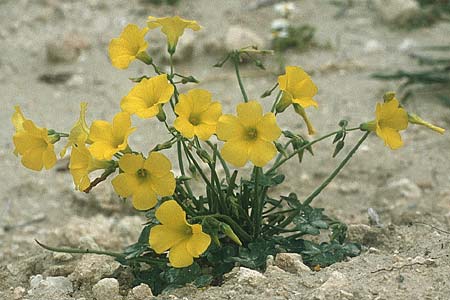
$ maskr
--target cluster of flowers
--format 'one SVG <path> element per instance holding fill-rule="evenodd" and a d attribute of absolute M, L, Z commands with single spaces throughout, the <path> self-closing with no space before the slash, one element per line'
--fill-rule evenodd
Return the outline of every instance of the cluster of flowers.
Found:
<path fill-rule="evenodd" d="M 158 205 L 158 198 L 173 196 L 176 186 L 176 179 L 171 170 L 173 166 L 166 156 L 156 151 L 151 151 L 147 156 L 134 152 L 128 143 L 128 137 L 135 131 L 131 119 L 132 114 L 144 119 L 155 117 L 165 123 L 164 107 L 169 101 L 176 116 L 173 126 L 179 135 L 187 139 L 197 138 L 206 142 L 213 135 L 225 143 L 220 152 L 224 160 L 237 167 L 243 167 L 249 160 L 254 166 L 263 167 L 273 159 L 278 151 L 274 143 L 282 133 L 275 116 L 291 106 L 304 120 L 311 135 L 315 131 L 305 112 L 306 108 L 319 105 L 313 98 L 317 92 L 317 88 L 307 73 L 298 67 L 288 66 L 285 73 L 277 78 L 281 96 L 272 111 L 264 114 L 261 104 L 254 100 L 238 104 L 236 108 L 237 115 L 223 114 L 220 102 L 212 100 L 211 92 L 201 89 L 193 89 L 184 94 L 177 94 L 176 86 L 169 74 L 158 73 L 155 77 L 141 79 L 120 102 L 121 111 L 115 115 L 112 121 L 96 120 L 89 126 L 86 121 L 87 103 L 81 103 L 80 117 L 68 134 L 38 127 L 23 115 L 20 107 L 16 107 L 12 119 L 16 132 L 13 138 L 16 155 L 20 155 L 24 166 L 35 171 L 53 168 L 57 159 L 53 144 L 66 137 L 68 142 L 59 154 L 63 158 L 70 147 L 71 151 L 69 167 L 76 189 L 88 192 L 92 186 L 89 174 L 96 170 L 105 170 L 106 176 L 119 172 L 111 181 L 117 194 L 123 197 L 131 197 L 133 206 L 139 210 L 149 210 Z M 210 245 L 211 237 L 203 231 L 201 224 L 189 224 L 186 219 L 186 213 L 175 200 L 168 200 L 161 203 L 154 214 L 161 224 L 153 227 L 150 233 L 149 244 L 156 253 L 163 253 L 169 250 L 169 261 L 173 267 L 183 267 L 191 265 L 194 257 L 199 257 Z M 119 69 L 127 68 L 131 62 L 137 59 L 149 65 L 153 64 L 151 57 L 146 52 L 148 45 L 144 38 L 148 30 L 161 26 L 163 32 L 167 37 L 169 55 L 175 52 L 178 40 L 186 28 L 200 30 L 197 22 L 175 17 L 156 18 L 148 17 L 148 27 L 142 29 L 133 24 L 126 26 L 120 36 L 112 40 L 109 47 L 109 53 L 112 64 Z M 377 104 L 375 120 L 361 125 L 362 130 L 375 132 L 393 150 L 403 145 L 399 132 L 407 127 L 409 123 L 425 125 L 441 133 L 444 131 L 405 111 L 391 93 L 385 97 L 385 102 Z"/>

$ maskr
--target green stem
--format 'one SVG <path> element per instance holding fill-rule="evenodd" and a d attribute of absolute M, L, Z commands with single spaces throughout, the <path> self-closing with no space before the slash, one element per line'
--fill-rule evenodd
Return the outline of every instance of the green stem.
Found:
<path fill-rule="evenodd" d="M 183 147 L 186 155 L 187 155 L 194 165 L 204 181 L 212 191 L 216 191 L 215 190 L 211 183 L 206 176 L 198 163 L 190 152 L 184 141 L 182 140 Z"/>
<path fill-rule="evenodd" d="M 254 237 L 257 238 L 260 233 L 261 229 L 261 224 L 262 218 L 261 213 L 263 209 L 263 205 L 262 200 L 259 196 L 259 189 L 258 189 L 260 177 L 261 168 L 255 166 L 254 169 L 254 198 L 252 202 L 252 217 L 254 224 Z"/>
<path fill-rule="evenodd" d="M 179 139 L 177 142 L 177 152 L 179 165 L 180 171 L 183 176 L 186 176 L 182 155 L 182 147 L 181 142 Z M 188 182 L 184 182 L 184 184 L 186 187 L 188 194 L 194 198 L 192 190 L 189 183 Z"/>
<path fill-rule="evenodd" d="M 248 97 L 243 84 L 240 73 L 239 68 L 239 53 L 236 51 L 233 55 L 232 57 L 234 65 L 237 78 L 241 92 L 243 96 L 244 102 L 248 102 Z"/>
<path fill-rule="evenodd" d="M 242 240 L 247 241 L 247 242 L 252 240 L 252 237 L 237 223 L 230 217 L 226 215 L 220 214 L 211 214 L 213 215 L 196 216 L 198 217 L 191 218 L 191 220 L 202 219 L 211 217 L 212 218 L 220 219 L 227 223 L 227 224 L 231 226 L 236 233 Z"/>
<path fill-rule="evenodd" d="M 214 151 L 219 159 L 224 170 L 227 181 L 227 183 L 229 183 L 231 178 L 230 171 L 228 167 L 228 166 L 223 158 L 215 145 L 214 145 L 208 140 L 206 142 L 210 148 Z"/>
<path fill-rule="evenodd" d="M 276 106 L 280 99 L 282 94 L 282 91 L 280 90 L 277 95 L 271 109 L 271 112 L 274 113 L 276 109 Z"/>
<path fill-rule="evenodd" d="M 333 136 L 342 131 L 342 129 L 341 128 L 340 130 L 330 133 L 310 142 L 297 149 L 297 150 L 293 152 L 286 157 L 275 163 L 269 170 L 264 173 L 268 174 L 274 171 L 287 161 L 296 155 L 303 150 L 318 142 Z M 345 129 L 346 132 L 350 131 L 359 130 L 361 129 L 358 127 L 354 127 L 356 128 Z"/>
<path fill-rule="evenodd" d="M 157 264 L 164 265 L 166 264 L 166 262 L 158 259 L 154 259 L 146 257 L 135 258 L 131 259 L 127 259 L 125 254 L 115 252 L 99 250 L 90 249 L 68 248 L 60 248 L 49 246 L 43 244 L 37 240 L 35 240 L 36 243 L 43 248 L 50 251 L 62 253 L 85 254 L 92 254 L 105 255 L 113 257 L 120 259 L 131 260 L 135 260 Z"/>
<path fill-rule="evenodd" d="M 357 143 L 351 150 L 347 155 L 335 169 L 323 182 L 320 186 L 315 189 L 305 200 L 302 205 L 309 205 L 316 196 L 320 194 L 320 193 L 336 176 L 351 158 L 360 146 L 365 140 L 369 135 L 372 132 L 368 131 L 361 138 Z"/>

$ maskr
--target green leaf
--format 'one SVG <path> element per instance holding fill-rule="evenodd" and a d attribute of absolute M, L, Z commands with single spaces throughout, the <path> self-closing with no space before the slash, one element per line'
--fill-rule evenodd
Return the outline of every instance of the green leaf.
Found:
<path fill-rule="evenodd" d="M 345 145 L 343 140 L 340 140 L 336 145 L 335 149 L 332 156 L 333 158 L 336 157 L 339 152 L 343 149 L 344 145 Z"/>
<path fill-rule="evenodd" d="M 344 137 L 344 133 L 343 131 L 339 131 L 335 136 L 334 141 L 333 139 L 333 144 L 337 142 L 338 140 L 342 139 L 343 135 Z"/>

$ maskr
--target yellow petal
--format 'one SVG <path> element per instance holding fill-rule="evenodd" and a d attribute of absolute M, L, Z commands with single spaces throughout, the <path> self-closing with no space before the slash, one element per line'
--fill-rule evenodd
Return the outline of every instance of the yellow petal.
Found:
<path fill-rule="evenodd" d="M 84 144 L 86 141 L 89 135 L 89 128 L 86 122 L 86 117 L 85 119 L 87 108 L 87 104 L 86 102 L 82 102 L 81 104 L 80 102 L 80 114 L 79 118 L 72 128 L 69 134 L 68 141 L 66 145 L 62 150 L 59 155 L 62 157 L 65 155 L 67 148 L 72 146 L 75 144 Z"/>
<path fill-rule="evenodd" d="M 302 97 L 304 98 L 297 98 L 292 100 L 293 103 L 296 103 L 300 105 L 304 108 L 306 108 L 310 106 L 318 107 L 318 103 L 312 98 L 306 97 Z"/>
<path fill-rule="evenodd" d="M 131 122 L 130 114 L 126 112 L 120 112 L 114 116 L 113 122 L 112 129 L 114 140 L 117 140 L 117 142 L 121 142 L 125 140 L 128 135 L 130 134 Z"/>
<path fill-rule="evenodd" d="M 152 17 L 154 16 L 149 16 L 147 22 L 148 28 L 152 29 L 156 28 L 160 26 L 162 27 L 161 31 L 167 36 L 167 40 L 170 48 L 175 48 L 177 44 L 179 37 L 183 34 L 185 29 L 189 28 L 195 31 L 200 30 L 201 27 L 198 25 L 196 21 L 188 20 L 183 19 L 178 16 L 170 17 L 158 18 Z"/>
<path fill-rule="evenodd" d="M 241 103 L 237 105 L 237 112 L 238 118 L 240 123 L 247 127 L 256 127 L 256 124 L 259 122 L 263 115 L 262 114 L 262 106 L 256 101 L 250 101 L 246 103 Z"/>
<path fill-rule="evenodd" d="M 169 196 L 173 195 L 176 186 L 176 182 L 173 174 L 170 172 L 163 176 L 159 177 L 155 176 L 151 176 L 151 178 L 150 182 L 153 190 L 160 196 Z"/>
<path fill-rule="evenodd" d="M 43 153 L 41 149 L 38 149 L 34 148 L 36 149 L 31 149 L 24 153 L 21 161 L 24 166 L 32 170 L 38 171 L 42 170 L 44 164 L 43 162 L 42 155 Z"/>
<path fill-rule="evenodd" d="M 194 127 L 194 129 L 195 135 L 200 139 L 204 141 L 206 141 L 214 134 L 216 130 L 216 126 L 214 125 L 200 124 Z"/>
<path fill-rule="evenodd" d="M 89 148 L 89 150 L 91 154 L 95 159 L 102 160 L 111 160 L 114 154 L 118 152 L 119 150 L 112 145 L 111 142 L 107 141 L 97 141 L 92 144 Z"/>
<path fill-rule="evenodd" d="M 245 133 L 245 129 L 241 123 L 240 123 L 238 118 L 232 115 L 222 115 L 219 119 L 217 124 L 216 133 L 219 139 L 225 141 L 236 139 L 244 139 Z"/>
<path fill-rule="evenodd" d="M 175 200 L 169 200 L 162 203 L 155 213 L 156 218 L 164 225 L 170 228 L 178 230 L 185 229 L 189 229 L 189 226 L 186 221 L 186 214 L 183 209 L 179 206 Z"/>
<path fill-rule="evenodd" d="M 193 138 L 195 134 L 194 127 L 188 120 L 187 118 L 183 117 L 177 117 L 174 122 L 174 126 L 176 130 L 180 132 L 183 136 L 189 139 Z"/>
<path fill-rule="evenodd" d="M 122 173 L 113 178 L 111 182 L 115 191 L 119 196 L 124 197 L 128 197 L 132 195 L 139 187 L 139 182 L 138 178 L 134 175 L 126 173 Z"/>
<path fill-rule="evenodd" d="M 128 96 L 123 97 L 121 101 L 120 106 L 122 110 L 131 114 L 137 113 L 139 112 L 141 113 L 147 109 L 148 109 L 148 106 L 147 106 L 145 101 L 141 98 L 134 96 L 126 95 Z"/>
<path fill-rule="evenodd" d="M 203 123 L 211 125 L 216 125 L 220 116 L 222 115 L 222 107 L 220 103 L 218 102 L 212 102 L 209 106 L 207 110 L 200 115 L 200 118 L 202 122 Z"/>
<path fill-rule="evenodd" d="M 139 187 L 135 190 L 134 191 L 132 195 L 132 203 L 134 208 L 138 210 L 148 210 L 154 207 L 157 203 L 157 195 L 155 194 L 147 183 L 141 183 Z"/>
<path fill-rule="evenodd" d="M 251 143 L 251 144 L 248 156 L 254 165 L 258 167 L 262 167 L 266 165 L 276 154 L 277 150 L 273 143 L 262 140 L 258 140 Z"/>
<path fill-rule="evenodd" d="M 192 236 L 187 242 L 187 243 L 186 247 L 189 254 L 194 257 L 198 257 L 207 250 L 211 242 L 211 237 L 207 234 L 203 232 L 199 232 L 192 235 Z M 193 226 L 200 226 L 200 231 L 202 230 L 201 225 L 197 224 L 191 225 Z"/>
<path fill-rule="evenodd" d="M 175 106 L 175 112 L 179 117 L 183 117 L 187 119 L 189 118 L 193 108 L 193 101 L 191 97 L 190 98 L 188 94 L 180 94 L 179 97 L 179 101 Z"/>
<path fill-rule="evenodd" d="M 208 109 L 210 104 L 211 104 L 211 93 L 206 90 L 200 89 L 193 89 L 188 92 L 188 96 L 192 99 L 192 109 L 191 113 L 201 113 Z"/>
<path fill-rule="evenodd" d="M 249 143 L 243 140 L 232 140 L 225 143 L 221 151 L 222 157 L 228 162 L 232 164 L 237 167 L 241 167 L 245 165 L 248 160 L 249 154 L 248 156 L 249 148 Z"/>
<path fill-rule="evenodd" d="M 56 163 L 57 159 L 56 155 L 54 151 L 54 145 L 52 144 L 48 144 L 47 149 L 43 152 L 42 157 L 44 167 L 48 170 L 52 168 Z"/>
<path fill-rule="evenodd" d="M 101 141 L 112 141 L 112 127 L 110 123 L 106 121 L 100 120 L 96 120 L 91 124 L 89 136 L 89 140 L 94 141 L 92 142 Z"/>
<path fill-rule="evenodd" d="M 150 247 L 157 253 L 162 253 L 173 247 L 175 245 L 179 243 L 183 240 L 187 238 L 186 234 L 182 231 L 172 229 L 164 225 L 157 225 L 152 227 L 150 232 L 149 241 Z"/>
<path fill-rule="evenodd" d="M 147 159 L 144 163 L 144 168 L 148 170 L 152 176 L 157 176 L 157 177 L 165 175 L 171 171 L 172 165 L 170 161 L 166 156 L 161 153 L 157 152 L 151 152 L 150 151 L 149 156 Z"/>
<path fill-rule="evenodd" d="M 135 174 L 139 169 L 143 168 L 144 164 L 144 159 L 141 155 L 137 154 L 126 154 L 121 157 L 119 161 L 119 165 L 120 169 L 127 173 Z"/>
<path fill-rule="evenodd" d="M 140 29 L 137 25 L 133 24 L 128 24 L 124 29 L 121 34 L 119 38 L 112 39 L 109 46 L 109 55 L 112 63 L 114 67 L 121 69 L 125 69 L 129 67 L 130 62 L 134 60 L 139 53 L 145 52 L 148 46 L 147 42 L 143 39 L 145 35 L 149 28 Z"/>
<path fill-rule="evenodd" d="M 376 118 L 378 123 L 382 128 L 387 127 L 397 130 L 403 130 L 407 128 L 408 124 L 408 114 L 404 109 L 399 107 L 399 103 L 397 99 L 394 98 L 388 102 L 381 104 L 377 103 L 376 114 Z"/>
<path fill-rule="evenodd" d="M 377 128 L 376 132 L 378 136 L 384 140 L 385 144 L 389 146 L 392 150 L 395 150 L 402 147 L 403 146 L 403 142 L 399 133 L 399 132 L 393 129 L 388 127 L 384 128 L 377 127 Z"/>
<path fill-rule="evenodd" d="M 281 130 L 277 124 L 275 115 L 272 113 L 266 113 L 260 121 L 258 122 L 256 127 L 257 131 L 258 138 L 271 142 L 277 139 L 278 139 L 281 134 Z"/>
<path fill-rule="evenodd" d="M 15 106 L 15 112 L 14 112 L 11 120 L 12 120 L 13 125 L 15 128 L 16 132 L 22 131 L 24 130 L 23 126 L 23 122 L 27 120 L 26 119 L 23 114 L 20 108 L 20 106 Z"/>
<path fill-rule="evenodd" d="M 193 262 L 193 257 L 191 256 L 187 250 L 187 240 L 182 241 L 171 248 L 169 254 L 169 261 L 173 268 L 182 268 L 190 266 Z"/>

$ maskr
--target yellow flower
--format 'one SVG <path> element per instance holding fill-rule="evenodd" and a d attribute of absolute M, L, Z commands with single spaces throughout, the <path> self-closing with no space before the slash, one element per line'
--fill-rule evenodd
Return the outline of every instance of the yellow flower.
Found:
<path fill-rule="evenodd" d="M 20 106 L 15 106 L 15 112 L 14 112 L 11 120 L 12 120 L 13 125 L 15 128 L 16 132 L 24 131 L 23 124 L 27 119 L 24 116 L 20 108 Z"/>
<path fill-rule="evenodd" d="M 80 105 L 80 115 L 78 121 L 74 125 L 71 130 L 69 134 L 68 141 L 65 147 L 61 150 L 60 155 L 62 157 L 64 156 L 69 146 L 70 147 L 76 145 L 84 144 L 86 142 L 89 135 L 89 128 L 86 122 L 85 115 L 86 117 L 87 103 L 83 101 Z"/>
<path fill-rule="evenodd" d="M 56 155 L 54 151 L 54 146 L 48 135 L 48 132 L 46 128 L 42 128 L 36 127 L 34 123 L 30 120 L 24 120 L 21 124 L 22 128 L 18 127 L 19 131 L 13 136 L 13 140 L 15 147 L 15 153 L 16 153 L 22 156 L 21 162 L 26 167 L 39 172 L 44 167 L 48 169 L 52 168 L 56 162 Z M 13 123 L 23 117 L 19 109 L 15 112 L 19 115 L 13 116 Z"/>
<path fill-rule="evenodd" d="M 113 66 L 120 69 L 126 69 L 133 60 L 139 59 L 146 63 L 151 63 L 151 59 L 146 52 L 148 45 L 144 38 L 146 34 L 149 29 L 147 28 L 140 29 L 137 25 L 133 24 L 128 24 L 124 29 L 118 38 L 112 39 L 109 45 L 109 55 Z"/>
<path fill-rule="evenodd" d="M 211 237 L 202 231 L 202 225 L 198 224 L 190 225 L 186 220 L 186 214 L 180 206 L 174 200 L 170 200 L 163 203 L 156 211 L 155 215 L 162 225 L 157 225 L 151 228 L 149 241 L 151 248 L 157 253 L 162 253 L 170 249 L 169 254 L 169 260 L 172 266 L 176 268 L 182 268 L 191 265 L 194 257 L 196 258 L 206 251 L 209 246 L 211 241 Z"/>
<path fill-rule="evenodd" d="M 121 109 L 131 114 L 135 114 L 141 118 L 149 118 L 157 115 L 161 105 L 169 101 L 174 91 L 174 87 L 168 81 L 166 74 L 162 74 L 155 77 L 148 79 L 145 78 L 134 87 L 121 101 Z"/>
<path fill-rule="evenodd" d="M 211 102 L 211 95 L 208 91 L 200 89 L 194 89 L 185 94 L 180 94 L 179 101 L 175 107 L 175 112 L 178 116 L 174 122 L 174 126 L 185 138 L 192 138 L 196 136 L 202 140 L 208 140 L 212 134 L 216 133 L 216 126 L 219 118 L 222 113 L 222 108 L 220 102 Z"/>
<path fill-rule="evenodd" d="M 397 149 L 403 146 L 403 142 L 399 133 L 399 131 L 407 128 L 408 124 L 408 114 L 403 108 L 399 107 L 399 103 L 397 99 L 393 98 L 393 99 L 383 103 L 377 103 L 376 110 L 376 118 L 375 120 L 361 125 L 362 130 L 375 131 L 378 136 L 392 149 Z"/>
<path fill-rule="evenodd" d="M 425 126 L 426 127 L 441 134 L 444 134 L 445 130 L 445 129 L 434 125 L 424 120 L 420 117 L 417 115 L 412 113 L 408 113 L 408 117 L 409 123 L 419 125 Z"/>
<path fill-rule="evenodd" d="M 175 179 L 171 169 L 171 163 L 163 154 L 156 152 L 151 152 L 148 158 L 144 159 L 141 155 L 135 154 L 125 154 L 119 161 L 119 167 L 124 172 L 116 176 L 112 181 L 112 185 L 119 196 L 126 197 L 132 196 L 132 202 L 134 207 L 139 210 L 148 210 L 155 206 L 157 202 L 157 196 L 169 196 L 173 194 L 175 189 Z"/>
<path fill-rule="evenodd" d="M 285 75 L 279 76 L 278 81 L 279 87 L 282 92 L 282 97 L 277 106 L 277 111 L 280 112 L 284 111 L 290 104 L 293 104 L 295 110 L 304 120 L 308 128 L 309 134 L 314 134 L 315 131 L 306 114 L 304 109 L 310 106 L 318 107 L 317 102 L 312 97 L 317 94 L 318 89 L 306 72 L 300 68 L 295 66 L 287 66 Z"/>
<path fill-rule="evenodd" d="M 111 161 L 100 160 L 94 159 L 89 151 L 86 147 L 84 143 L 80 144 L 73 145 L 71 153 L 69 167 L 76 189 L 82 191 L 86 190 L 90 184 L 89 173 L 101 169 L 105 169 L 111 166 Z"/>
<path fill-rule="evenodd" d="M 276 122 L 275 114 L 271 113 L 266 113 L 263 117 L 261 105 L 256 101 L 251 101 L 247 103 L 242 103 L 237 106 L 237 116 L 227 115 L 222 115 L 219 119 L 217 126 L 217 134 L 218 138 L 226 142 L 221 151 L 223 158 L 237 167 L 244 166 L 249 159 L 254 165 L 258 167 L 262 167 L 268 163 L 276 154 L 276 148 L 272 142 L 276 140 L 280 135 L 281 131 Z"/>
<path fill-rule="evenodd" d="M 94 158 L 101 160 L 110 160 L 114 154 L 120 151 L 125 150 L 128 146 L 127 140 L 129 135 L 137 128 L 131 128 L 131 122 L 130 115 L 126 112 L 121 112 L 116 114 L 111 125 L 108 121 L 98 120 L 94 121 L 91 126 L 88 138 L 92 143 L 89 150 Z"/>
<path fill-rule="evenodd" d="M 187 20 L 183 19 L 178 16 L 157 18 L 149 15 L 147 22 L 148 28 L 153 29 L 161 26 L 162 27 L 161 31 L 167 36 L 168 46 L 168 50 L 172 55 L 175 51 L 176 47 L 179 37 L 183 35 L 185 29 L 188 28 L 197 31 L 201 29 L 201 27 L 196 21 L 192 20 Z"/>

